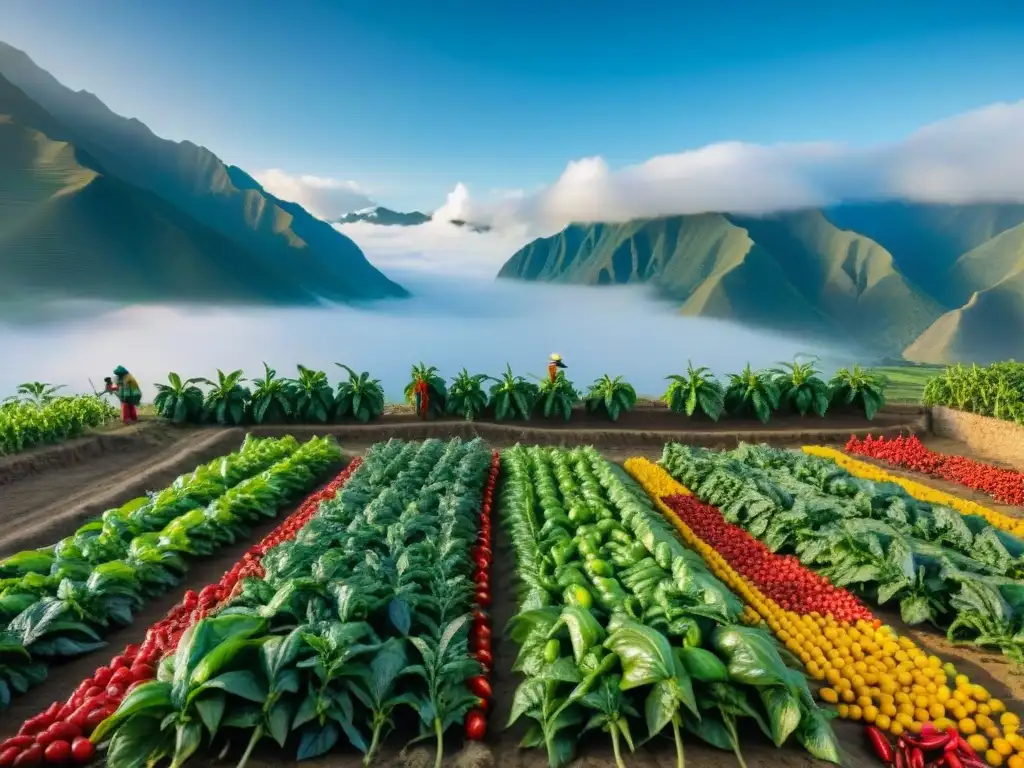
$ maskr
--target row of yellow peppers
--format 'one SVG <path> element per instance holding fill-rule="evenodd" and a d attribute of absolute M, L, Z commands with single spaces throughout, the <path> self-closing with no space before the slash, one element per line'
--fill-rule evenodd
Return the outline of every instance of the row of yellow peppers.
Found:
<path fill-rule="evenodd" d="M 852 458 L 837 449 L 820 446 L 803 446 L 802 450 L 807 454 L 831 460 L 851 474 L 861 478 L 879 482 L 891 482 L 900 486 L 910 495 L 917 499 L 930 503 L 949 507 L 964 515 L 976 515 L 982 517 L 993 526 L 999 529 L 1018 536 L 1024 535 L 1024 521 L 988 508 L 972 501 L 959 498 L 953 495 L 899 476 L 891 474 L 872 464 Z"/>
<path fill-rule="evenodd" d="M 1019 734 L 1020 719 L 985 690 L 918 648 L 909 638 L 897 636 L 891 628 L 878 622 L 857 621 L 854 625 L 814 613 L 803 615 L 782 608 L 736 571 L 714 548 L 701 539 L 661 499 L 676 494 L 693 495 L 659 466 L 643 458 L 631 458 L 624 464 L 627 471 L 645 490 L 661 512 L 676 527 L 685 543 L 700 554 L 714 574 L 745 602 L 743 621 L 753 624 L 764 622 L 784 645 L 802 661 L 809 675 L 824 685 L 817 694 L 825 702 L 837 705 L 839 717 L 873 724 L 897 736 L 905 731 L 918 732 L 926 721 L 943 728 L 955 725 L 990 765 L 1024 768 L 1024 738 Z"/>

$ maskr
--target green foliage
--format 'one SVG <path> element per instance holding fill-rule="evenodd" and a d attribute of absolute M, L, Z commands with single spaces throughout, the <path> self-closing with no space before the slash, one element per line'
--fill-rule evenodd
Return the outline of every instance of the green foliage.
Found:
<path fill-rule="evenodd" d="M 885 388 L 887 384 L 885 377 L 862 368 L 855 364 L 852 369 L 844 368 L 838 369 L 829 383 L 831 403 L 833 407 L 842 406 L 859 408 L 869 420 L 874 418 L 875 413 L 885 405 Z"/>
<path fill-rule="evenodd" d="M 543 417 L 547 419 L 560 415 L 567 421 L 571 418 L 573 407 L 579 399 L 579 394 L 571 382 L 565 377 L 563 372 L 559 371 L 554 380 L 547 378 L 542 379 L 538 388 L 536 404 L 540 406 Z"/>
<path fill-rule="evenodd" d="M 990 364 L 986 367 L 957 365 L 949 367 L 941 374 L 928 381 L 922 399 L 923 404 L 945 406 L 1013 422 L 1024 426 L 1024 363 L 1009 361 Z"/>
<path fill-rule="evenodd" d="M 637 399 L 637 395 L 633 387 L 619 375 L 614 378 L 605 375 L 591 384 L 584 397 L 584 404 L 587 412 L 593 414 L 602 414 L 613 422 L 617 421 L 621 414 L 632 410 L 635 406 Z"/>
<path fill-rule="evenodd" d="M 250 407 L 252 420 L 255 424 L 272 423 L 282 423 L 291 418 L 294 412 L 294 397 L 287 379 L 277 377 L 277 372 L 264 362 L 265 376 L 261 379 L 253 379 L 249 381 L 254 385 L 251 395 Z"/>
<path fill-rule="evenodd" d="M 438 373 L 438 369 L 433 366 L 427 366 L 421 362 L 412 367 L 410 379 L 404 390 L 404 395 L 407 403 L 415 405 L 415 389 L 418 382 L 425 381 L 428 388 L 428 417 L 437 417 L 443 415 L 446 410 L 447 391 L 444 379 Z"/>
<path fill-rule="evenodd" d="M 335 419 L 340 420 L 352 418 L 362 423 L 381 417 L 384 407 L 384 392 L 379 380 L 370 378 L 369 372 L 357 373 L 346 365 L 335 363 L 349 374 L 349 379 L 339 383 L 335 399 Z"/>
<path fill-rule="evenodd" d="M 72 397 L 57 397 L 42 405 L 15 399 L 0 405 L 0 455 L 13 454 L 39 445 L 55 443 L 83 434 L 88 429 L 101 426 L 116 418 L 118 412 L 104 401 L 94 396 L 76 396 Z"/>
<path fill-rule="evenodd" d="M 767 423 L 780 404 L 780 388 L 770 372 L 755 372 L 748 363 L 740 374 L 730 374 L 724 398 L 725 407 L 730 415 L 744 415 L 752 413 L 763 423 Z"/>
<path fill-rule="evenodd" d="M 156 383 L 157 394 L 154 399 L 154 405 L 157 415 L 177 425 L 199 422 L 203 415 L 203 392 L 196 384 L 205 380 L 198 378 L 182 380 L 179 374 L 172 372 L 168 375 L 168 384 Z"/>
<path fill-rule="evenodd" d="M 297 378 L 290 380 L 290 389 L 295 402 L 294 411 L 296 420 L 302 423 L 327 423 L 335 407 L 334 394 L 325 372 L 309 369 L 302 365 L 297 365 L 298 374 Z"/>
<path fill-rule="evenodd" d="M 818 376 L 818 372 L 814 365 L 817 359 L 806 362 L 795 360 L 791 363 L 779 363 L 777 368 L 771 370 L 780 394 L 780 403 L 782 407 L 803 416 L 812 411 L 823 418 L 828 408 L 830 400 L 830 391 L 828 385 Z"/>
<path fill-rule="evenodd" d="M 23 383 L 18 386 L 16 391 L 18 397 L 39 406 L 45 405 L 51 402 L 56 398 L 56 394 L 59 390 L 64 388 L 64 385 L 52 385 L 48 383 L 35 381 Z"/>
<path fill-rule="evenodd" d="M 464 367 L 452 380 L 448 392 L 446 409 L 449 414 L 461 416 L 468 421 L 474 420 L 486 410 L 488 398 L 482 383 L 489 378 L 483 374 L 470 375 Z"/>
<path fill-rule="evenodd" d="M 723 414 L 725 405 L 724 400 L 725 393 L 723 388 L 706 367 L 695 368 L 689 361 L 686 376 L 674 374 L 667 377 L 670 383 L 662 399 L 671 410 L 678 413 L 685 413 L 689 418 L 702 413 L 713 421 L 717 421 Z"/>
<path fill-rule="evenodd" d="M 239 425 L 243 423 L 251 396 L 250 390 L 242 384 L 244 380 L 244 372 L 239 369 L 226 374 L 218 368 L 216 381 L 202 379 L 198 380 L 210 387 L 205 396 L 203 405 L 204 417 L 223 426 Z"/>
<path fill-rule="evenodd" d="M 496 421 L 502 421 L 509 419 L 530 420 L 539 394 L 537 385 L 527 381 L 524 377 L 512 374 L 511 366 L 507 364 L 507 369 L 500 379 L 491 379 L 495 382 L 490 389 L 489 407 L 493 410 Z"/>

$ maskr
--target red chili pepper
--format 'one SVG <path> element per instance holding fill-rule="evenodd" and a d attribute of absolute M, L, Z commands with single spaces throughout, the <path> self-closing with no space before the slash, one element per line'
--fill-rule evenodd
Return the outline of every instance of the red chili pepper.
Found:
<path fill-rule="evenodd" d="M 892 766 L 894 759 L 894 751 L 892 746 L 883 732 L 876 726 L 870 725 L 865 728 L 866 737 L 876 756 L 887 766 Z"/>
<path fill-rule="evenodd" d="M 924 753 L 920 748 L 911 746 L 908 752 L 908 768 L 924 768 Z"/>
<path fill-rule="evenodd" d="M 941 732 L 924 735 L 923 729 L 920 737 L 916 738 L 908 737 L 908 742 L 915 747 L 926 752 L 943 749 L 950 740 L 950 734 Z"/>
<path fill-rule="evenodd" d="M 963 768 L 963 764 L 958 756 L 953 752 L 946 752 L 944 757 L 946 768 Z"/>

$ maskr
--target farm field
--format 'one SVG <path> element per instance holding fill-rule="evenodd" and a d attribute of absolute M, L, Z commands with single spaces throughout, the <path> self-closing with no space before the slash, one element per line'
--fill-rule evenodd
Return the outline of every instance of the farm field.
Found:
<path fill-rule="evenodd" d="M 25 548 L 31 539 L 37 547 L 71 534 L 85 519 L 139 495 L 140 489 L 159 489 L 199 464 L 237 449 L 245 430 L 203 430 L 169 431 L 163 428 L 137 429 L 131 439 L 140 443 L 134 449 L 123 446 L 91 453 L 76 442 L 48 450 L 59 451 L 0 487 L 0 509 L 18 514 L 18 526 L 3 526 L 0 551 L 5 555 Z M 495 694 L 488 715 L 488 731 L 484 743 L 464 743 L 460 727 L 453 726 L 446 743 L 444 764 L 461 766 L 514 765 L 540 768 L 548 763 L 544 749 L 518 750 L 525 728 L 522 721 L 507 732 L 501 730 L 511 711 L 513 694 L 522 677 L 511 670 L 520 648 L 503 630 L 507 621 L 520 610 L 516 597 L 522 571 L 516 548 L 499 520 L 499 496 L 509 479 L 508 450 L 520 435 L 512 434 L 507 440 L 490 439 L 479 450 L 473 493 L 482 500 L 491 450 L 503 451 L 503 475 L 495 495 L 493 557 L 489 580 L 493 662 L 489 681 Z M 190 562 L 181 582 L 146 603 L 136 614 L 133 625 L 104 635 L 110 646 L 52 667 L 48 680 L 19 697 L 0 716 L 0 737 L 10 736 L 24 719 L 69 696 L 80 683 L 128 643 L 142 643 L 148 626 L 162 618 L 186 593 L 217 582 L 256 541 L 276 530 L 299 502 L 293 501 L 274 518 L 254 523 L 245 539 Z M 937 654 L 1014 709 L 1013 700 L 1024 701 L 1024 685 L 1007 659 L 996 651 L 951 646 L 937 630 L 907 627 L 896 612 L 871 607 L 872 612 L 928 654 Z M 783 749 L 776 749 L 748 718 L 738 724 L 743 757 L 747 766 L 824 766 L 791 740 Z M 661 456 L 661 439 L 638 439 L 622 428 L 622 439 L 601 438 L 601 460 L 621 463 L 637 455 L 656 460 Z M 860 724 L 833 720 L 843 765 L 868 766 L 881 764 L 865 746 Z M 433 765 L 435 754 L 433 738 L 401 755 L 396 750 L 405 739 L 396 735 L 385 741 L 375 765 L 408 767 Z M 626 765 L 647 768 L 676 765 L 676 753 L 670 734 L 622 756 Z M 319 476 L 320 487 L 354 458 L 373 455 L 371 430 L 382 431 L 378 422 L 360 440 L 348 439 L 355 427 L 345 427 L 339 439 L 345 457 Z M 736 765 L 734 755 L 706 746 L 694 735 L 685 735 L 686 763 L 692 766 Z M 597 731 L 580 749 L 586 765 L 611 767 L 616 763 L 608 734 Z M 33 493 L 44 494 L 36 508 L 70 508 L 69 516 L 34 531 L 33 540 L 18 530 L 31 522 Z M 266 740 L 257 745 L 247 765 L 281 765 L 280 753 Z M 362 757 L 349 749 L 311 760 L 311 764 L 356 766 Z M 291 432 L 302 442 L 317 432 L 316 427 L 258 429 L 254 433 L 278 437 Z M 960 488 L 961 496 L 1009 514 L 1015 510 Z M 411 737 L 419 726 L 404 715 L 398 718 L 403 733 Z M 952 493 L 950 484 L 915 474 L 916 480 Z M 778 440 L 798 448 L 805 433 L 796 431 Z M 586 441 L 587 429 L 566 434 L 559 442 Z M 637 742 L 646 736 L 642 713 L 631 734 Z M 424 425 L 441 437 L 453 426 L 441 422 Z M 949 454 L 956 446 L 924 438 L 925 443 Z M 214 756 L 205 753 L 190 760 L 195 766 L 213 762 Z M 245 739 L 227 758 L 237 763 L 245 746 Z M 60 483 L 64 472 L 76 472 L 76 483 Z M 722 434 L 723 448 L 733 438 Z M 571 652 L 567 638 L 562 651 Z"/>

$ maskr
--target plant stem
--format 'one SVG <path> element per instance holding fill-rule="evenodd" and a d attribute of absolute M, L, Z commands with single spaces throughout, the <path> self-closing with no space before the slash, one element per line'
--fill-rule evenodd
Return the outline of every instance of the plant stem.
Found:
<path fill-rule="evenodd" d="M 684 747 L 679 726 L 679 720 L 678 715 L 674 715 L 671 720 L 676 747 L 677 759 L 677 768 L 684 768 Z"/>
<path fill-rule="evenodd" d="M 443 752 L 443 735 L 442 724 L 440 718 L 435 718 L 434 723 L 434 728 L 436 736 L 437 747 L 437 751 L 434 768 L 442 768 Z"/>
<path fill-rule="evenodd" d="M 730 734 L 732 746 L 738 762 L 741 768 L 746 768 L 746 765 L 739 748 L 738 737 L 735 727 L 734 720 L 730 717 L 724 716 L 723 712 L 723 721 Z"/>
<path fill-rule="evenodd" d="M 263 727 L 261 725 L 256 727 L 243 755 L 236 768 L 244 768 L 252 753 L 256 745 L 262 737 L 263 733 Z"/>
<path fill-rule="evenodd" d="M 375 723 L 373 731 L 372 739 L 367 752 L 363 760 L 363 766 L 369 766 L 379 746 L 380 736 L 384 723 L 383 719 L 380 723 Z"/>
<path fill-rule="evenodd" d="M 618 728 L 613 722 L 610 726 L 610 731 L 612 742 L 614 755 L 617 768 L 626 768 L 621 756 L 618 729 Z"/>

